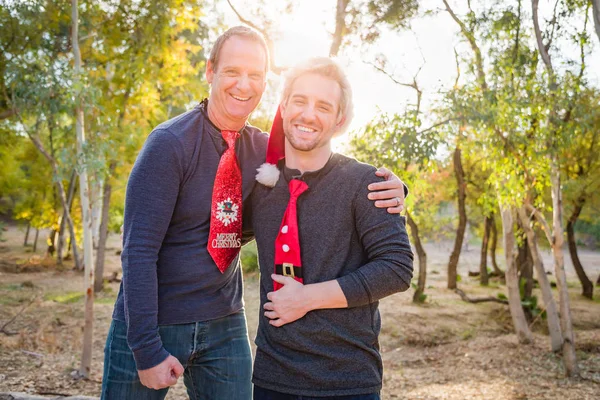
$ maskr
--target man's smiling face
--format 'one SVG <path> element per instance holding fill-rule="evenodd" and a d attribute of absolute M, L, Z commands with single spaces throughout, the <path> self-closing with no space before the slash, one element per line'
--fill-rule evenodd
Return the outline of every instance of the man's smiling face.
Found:
<path fill-rule="evenodd" d="M 211 85 L 211 89 L 209 102 L 211 110 L 210 116 L 214 123 L 223 129 L 230 129 L 243 126 L 251 112 L 256 108 L 260 101 L 266 85 L 266 55 L 262 46 L 258 42 L 238 36 L 233 36 L 226 41 L 220 51 L 218 65 L 213 65 L 208 61 L 206 74 L 207 80 Z"/>
<path fill-rule="evenodd" d="M 328 144 L 339 128 L 340 117 L 339 113 L 341 97 L 341 89 L 339 84 L 333 79 L 314 73 L 308 73 L 297 78 L 292 85 L 289 96 L 281 108 L 285 136 L 294 149 L 307 152 L 320 148 Z"/>

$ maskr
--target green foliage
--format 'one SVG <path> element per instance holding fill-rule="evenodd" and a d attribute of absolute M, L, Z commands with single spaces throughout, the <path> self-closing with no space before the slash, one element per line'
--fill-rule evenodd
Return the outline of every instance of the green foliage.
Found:
<path fill-rule="evenodd" d="M 421 293 L 416 300 L 416 302 L 421 304 L 425 302 L 428 296 L 427 294 L 423 293 Z M 415 283 L 411 282 L 411 287 L 415 290 L 417 290 L 417 286 Z M 433 287 L 429 287 L 427 288 L 431 288 Z"/>
<path fill-rule="evenodd" d="M 252 272 L 258 272 L 259 268 L 258 267 L 258 260 L 256 242 L 252 241 L 244 246 L 241 251 L 240 258 L 241 262 L 242 270 L 247 273 Z"/>
<path fill-rule="evenodd" d="M 64 304 L 68 304 L 73 303 L 80 301 L 84 296 L 86 294 L 80 291 L 75 292 L 69 292 L 57 294 L 49 293 L 44 296 L 44 300 L 48 301 L 52 301 Z"/>
<path fill-rule="evenodd" d="M 394 29 L 407 29 L 412 18 L 416 15 L 419 5 L 418 1 L 414 0 L 384 0 L 350 1 L 347 9 L 350 16 L 346 29 L 346 35 L 357 35 L 362 42 L 371 43 L 378 39 L 384 27 L 388 27 Z"/>
<path fill-rule="evenodd" d="M 114 186 L 113 194 L 118 203 L 110 212 L 112 219 L 110 225 L 114 231 L 122 223 L 122 204 L 127 177 L 137 153 L 148 134 L 157 124 L 184 111 L 207 94 L 207 86 L 203 78 L 205 59 L 202 44 L 208 35 L 208 27 L 201 21 L 202 11 L 196 1 L 176 0 L 167 1 L 131 0 L 115 3 L 79 1 L 80 42 L 83 70 L 78 82 L 73 75 L 71 40 L 71 3 L 32 0 L 27 2 L 2 2 L 0 9 L 0 24 L 3 28 L 0 39 L 0 112 L 16 109 L 18 114 L 6 119 L 0 119 L 0 160 L 11 172 L 0 176 L 0 194 L 6 207 L 11 210 L 16 218 L 28 221 L 35 227 L 56 227 L 63 211 L 53 183 L 60 180 L 66 187 L 73 169 L 87 168 L 92 186 L 105 181 Z M 86 144 L 79 155 L 75 145 L 73 108 L 75 99 L 84 103 Z M 57 169 L 53 171 L 48 162 L 31 143 L 26 134 L 34 136 L 56 162 Z M 77 200 L 71 213 L 76 217 L 80 212 Z"/>

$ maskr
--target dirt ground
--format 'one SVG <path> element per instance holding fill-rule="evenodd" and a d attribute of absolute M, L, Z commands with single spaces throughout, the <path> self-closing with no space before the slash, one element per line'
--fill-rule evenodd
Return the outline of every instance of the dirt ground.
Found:
<path fill-rule="evenodd" d="M 424 305 L 412 304 L 412 290 L 386 298 L 380 305 L 383 323 L 380 340 L 385 369 L 382 399 L 600 399 L 600 288 L 596 288 L 595 300 L 583 299 L 568 256 L 566 257 L 578 359 L 583 378 L 565 379 L 560 357 L 549 350 L 549 340 L 543 320 L 537 319 L 532 326 L 535 337 L 533 345 L 519 345 L 513 332 L 508 306 L 497 303 L 470 304 L 461 300 L 459 296 L 445 288 L 446 279 L 445 270 L 451 243 L 427 244 L 429 264 L 427 300 Z M 2 236 L 0 244 L 0 331 L 0 378 L 0 392 L 14 391 L 42 395 L 99 395 L 102 375 L 103 348 L 119 283 L 110 283 L 106 291 L 97 295 L 94 310 L 94 340 L 91 380 L 74 380 L 69 373 L 78 367 L 81 351 L 83 316 L 83 275 L 71 270 L 69 263 L 62 271 L 43 258 L 45 234 L 40 234 L 37 255 L 22 246 L 24 231 L 10 225 Z M 479 251 L 474 243 L 461 254 L 459 272 L 462 278 L 458 286 L 470 296 L 495 296 L 506 288 L 494 280 L 487 289 L 479 286 L 475 278 L 468 278 L 468 271 L 478 269 Z M 258 314 L 257 274 L 245 276 L 245 300 L 251 339 L 255 336 Z M 118 236 L 109 237 L 106 276 L 120 269 Z M 594 282 L 600 273 L 600 252 L 581 251 L 582 261 Z M 167 399 L 186 399 L 185 388 L 180 383 L 168 393 Z M 553 269 L 550 254 L 544 256 L 547 270 Z"/>

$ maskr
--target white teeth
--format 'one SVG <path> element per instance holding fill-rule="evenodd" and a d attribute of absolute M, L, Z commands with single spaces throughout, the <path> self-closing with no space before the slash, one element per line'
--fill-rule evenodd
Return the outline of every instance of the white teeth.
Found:
<path fill-rule="evenodd" d="M 233 95 L 230 95 L 235 99 L 241 101 L 247 101 L 251 98 L 250 97 L 244 98 Z"/>
<path fill-rule="evenodd" d="M 316 130 L 303 126 L 298 125 L 297 127 L 299 131 L 310 133 L 315 132 Z"/>

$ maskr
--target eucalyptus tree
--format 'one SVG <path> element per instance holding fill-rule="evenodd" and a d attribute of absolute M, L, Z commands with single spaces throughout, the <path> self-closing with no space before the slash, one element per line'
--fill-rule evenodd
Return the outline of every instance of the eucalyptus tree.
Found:
<path fill-rule="evenodd" d="M 436 230 L 436 216 L 443 199 L 439 195 L 438 186 L 444 181 L 435 157 L 442 135 L 438 124 L 423 128 L 424 114 L 422 110 L 422 92 L 419 88 L 416 75 L 410 83 L 399 82 L 390 75 L 396 84 L 412 88 L 415 94 L 415 102 L 406 106 L 405 112 L 391 115 L 383 114 L 372 121 L 361 131 L 355 133 L 350 142 L 350 151 L 359 159 L 377 165 L 386 165 L 411 188 L 411 194 L 406 200 L 406 220 L 410 228 L 411 237 L 416 250 L 419 263 L 418 280 L 412 302 L 423 303 L 426 298 L 425 292 L 427 269 L 427 256 L 422 239 Z"/>

